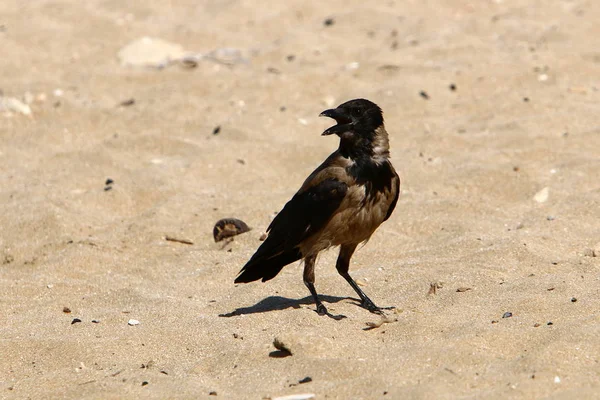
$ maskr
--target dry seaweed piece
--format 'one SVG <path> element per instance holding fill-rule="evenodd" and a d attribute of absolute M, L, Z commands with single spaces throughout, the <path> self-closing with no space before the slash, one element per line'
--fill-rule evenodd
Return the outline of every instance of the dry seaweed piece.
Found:
<path fill-rule="evenodd" d="M 213 230 L 213 234 L 215 242 L 218 242 L 224 239 L 244 233 L 250 231 L 251 229 L 246 223 L 238 219 L 232 218 L 226 218 L 218 221 L 216 223 Z"/>

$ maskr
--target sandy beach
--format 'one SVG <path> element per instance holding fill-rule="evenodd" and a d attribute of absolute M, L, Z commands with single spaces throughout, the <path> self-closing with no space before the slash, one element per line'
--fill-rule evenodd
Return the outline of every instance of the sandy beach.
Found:
<path fill-rule="evenodd" d="M 593 399 L 600 387 L 600 3 L 585 0 L 405 1 L 182 1 L 48 0 L 32 1 L 4 0 L 0 5 L 0 303 L 0 398 L 13 399 L 267 399 L 306 393 L 317 399 Z M 350 272 L 377 305 L 397 307 L 387 313 L 389 322 L 369 330 L 381 318 L 360 307 L 355 292 L 335 270 L 336 249 L 322 254 L 318 261 L 316 286 L 330 312 L 348 317 L 339 321 L 317 315 L 298 262 L 287 267 L 271 282 L 234 285 L 233 279 L 258 246 L 269 223 L 316 166 L 339 146 L 336 136 L 319 136 L 332 123 L 318 113 L 353 98 L 367 98 L 382 107 L 390 140 L 393 163 L 402 180 L 402 193 L 394 214 L 353 257 Z M 218 219 L 239 217 L 253 229 L 229 241 L 213 242 L 213 226 Z M 272 345 L 276 337 L 293 352 L 286 357 Z"/>

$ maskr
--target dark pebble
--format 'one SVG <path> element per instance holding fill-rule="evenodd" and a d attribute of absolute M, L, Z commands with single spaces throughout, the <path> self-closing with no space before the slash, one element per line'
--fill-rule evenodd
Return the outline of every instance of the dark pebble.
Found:
<path fill-rule="evenodd" d="M 112 186 L 105 186 L 104 189 L 104 191 L 108 191 L 112 190 Z"/>
<path fill-rule="evenodd" d="M 145 386 L 148 385 L 149 382 L 147 381 L 143 381 L 141 385 L 141 386 Z"/>
<path fill-rule="evenodd" d="M 120 106 L 126 107 L 131 106 L 135 104 L 135 100 L 134 98 L 130 98 L 130 99 L 125 100 L 119 103 Z"/>
<path fill-rule="evenodd" d="M 210 394 L 208 395 L 213 396 L 217 396 L 217 392 L 216 391 L 212 391 L 208 393 Z"/>
<path fill-rule="evenodd" d="M 510 312 L 505 312 L 502 317 L 503 318 L 509 318 L 513 316 L 514 315 Z"/>
<path fill-rule="evenodd" d="M 456 91 L 456 89 L 457 89 L 455 84 L 453 83 L 452 82 L 449 86 L 449 89 L 452 91 Z"/>
<path fill-rule="evenodd" d="M 419 94 L 422 98 L 428 100 L 430 98 L 428 94 L 424 91 L 420 91 Z"/>
<path fill-rule="evenodd" d="M 221 126 L 219 125 L 214 128 L 212 133 L 214 134 L 212 135 L 217 135 L 219 134 L 221 130 Z"/>
<path fill-rule="evenodd" d="M 553 322 L 548 322 L 547 325 L 549 326 L 553 325 Z"/>
<path fill-rule="evenodd" d="M 577 303 L 577 298 L 573 297 L 571 298 L 571 302 L 575 303 L 576 301 Z"/>
<path fill-rule="evenodd" d="M 531 100 L 527 97 L 524 97 L 523 100 L 524 102 L 528 102 Z"/>
<path fill-rule="evenodd" d="M 300 382 L 297 383 L 302 384 L 312 382 L 312 378 L 309 376 L 306 377 L 298 381 Z"/>
<path fill-rule="evenodd" d="M 82 322 L 82 320 L 78 318 L 74 318 L 71 323 L 72 326 L 73 324 Z"/>
<path fill-rule="evenodd" d="M 100 323 L 100 321 L 96 319 L 92 319 L 94 320 L 91 320 L 91 322 L 96 324 Z"/>
<path fill-rule="evenodd" d="M 328 18 L 324 20 L 324 25 L 326 26 L 330 26 L 334 25 L 335 21 L 333 18 Z"/>
<path fill-rule="evenodd" d="M 292 54 L 291 54 L 286 57 L 286 58 L 288 62 L 291 62 L 295 60 L 296 56 Z"/>
<path fill-rule="evenodd" d="M 114 182 L 114 180 L 110 178 L 107 178 L 105 182 L 105 185 L 112 185 Z"/>
<path fill-rule="evenodd" d="M 71 313 L 71 309 L 68 307 L 64 307 L 63 309 L 63 313 Z"/>

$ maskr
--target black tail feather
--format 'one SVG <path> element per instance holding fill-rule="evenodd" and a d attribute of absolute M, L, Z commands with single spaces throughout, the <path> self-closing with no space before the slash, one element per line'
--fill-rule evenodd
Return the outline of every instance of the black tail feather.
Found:
<path fill-rule="evenodd" d="M 298 249 L 294 248 L 270 258 L 262 257 L 252 257 L 242 269 L 234 282 L 237 283 L 246 283 L 255 281 L 260 279 L 264 282 L 274 278 L 281 270 L 285 266 L 302 258 L 302 255 Z"/>

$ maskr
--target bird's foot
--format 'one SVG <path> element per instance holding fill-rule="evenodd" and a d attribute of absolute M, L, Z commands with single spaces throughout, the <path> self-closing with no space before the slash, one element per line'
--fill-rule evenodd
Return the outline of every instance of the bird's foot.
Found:
<path fill-rule="evenodd" d="M 374 304 L 371 300 L 367 298 L 367 299 L 363 301 L 361 305 L 365 308 L 372 313 L 382 315 L 384 315 L 384 310 L 392 310 L 396 308 L 394 306 L 384 307 L 379 307 Z"/>
<path fill-rule="evenodd" d="M 316 312 L 320 315 L 325 315 L 335 320 L 341 320 L 347 318 L 345 315 L 335 315 L 330 313 L 322 303 L 318 303 L 320 304 L 317 304 L 317 308 Z"/>
<path fill-rule="evenodd" d="M 316 312 L 320 315 L 326 315 L 328 312 L 326 308 L 322 303 L 318 303 L 317 306 Z"/>

